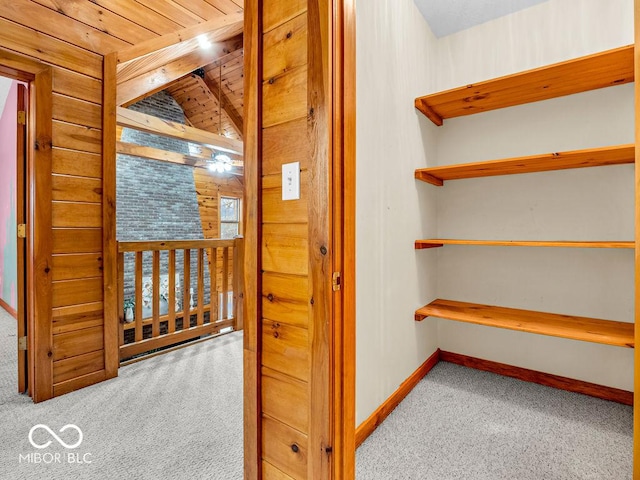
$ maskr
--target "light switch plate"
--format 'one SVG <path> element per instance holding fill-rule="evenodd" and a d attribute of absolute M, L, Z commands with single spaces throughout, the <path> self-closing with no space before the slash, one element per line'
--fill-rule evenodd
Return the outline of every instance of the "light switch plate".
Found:
<path fill-rule="evenodd" d="M 282 164 L 282 200 L 296 200 L 300 198 L 300 162 L 292 162 L 294 163 Z"/>

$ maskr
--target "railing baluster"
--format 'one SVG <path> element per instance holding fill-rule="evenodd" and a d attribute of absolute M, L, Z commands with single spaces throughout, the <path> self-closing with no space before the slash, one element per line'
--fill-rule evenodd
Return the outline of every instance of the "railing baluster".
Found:
<path fill-rule="evenodd" d="M 203 325 L 204 321 L 204 250 L 200 247 L 197 251 L 197 325 Z"/>
<path fill-rule="evenodd" d="M 169 250 L 168 259 L 168 333 L 175 333 L 175 320 L 176 314 L 175 305 L 176 301 L 175 294 L 176 285 L 175 276 L 175 261 L 176 257 L 175 250 Z"/>
<path fill-rule="evenodd" d="M 143 265 L 143 251 L 136 252 L 135 267 L 135 337 L 135 341 L 138 342 L 143 339 L 142 306 L 142 287 Z"/>
<path fill-rule="evenodd" d="M 228 299 L 229 267 L 229 255 L 230 247 L 223 247 L 222 272 L 222 305 L 223 319 L 225 320 L 229 318 L 228 307 Z"/>
<path fill-rule="evenodd" d="M 159 313 L 160 307 L 160 254 L 159 250 L 153 250 L 152 277 L 152 313 L 153 317 L 152 328 L 152 337 L 154 338 L 160 335 Z"/>
<path fill-rule="evenodd" d="M 184 265 L 183 274 L 184 278 L 183 305 L 182 312 L 183 310 L 183 330 L 190 328 L 190 260 L 190 249 L 184 249 Z"/>
<path fill-rule="evenodd" d="M 235 242 L 233 260 L 233 281 L 232 285 L 234 301 L 233 302 L 233 314 L 234 322 L 233 326 L 234 330 L 243 330 L 243 311 L 242 307 L 243 295 L 243 273 L 244 251 L 244 243 L 243 238 L 236 238 Z"/>
<path fill-rule="evenodd" d="M 217 280 L 217 248 L 211 247 L 209 255 L 209 262 L 210 284 L 210 322 L 214 323 L 218 321 L 218 303 Z"/>
<path fill-rule="evenodd" d="M 124 345 L 124 326 L 125 322 L 124 299 L 124 255 L 126 255 L 122 252 L 118 254 L 118 263 L 117 267 L 118 271 L 118 282 L 117 286 L 118 302 L 119 333 L 119 346 Z"/>

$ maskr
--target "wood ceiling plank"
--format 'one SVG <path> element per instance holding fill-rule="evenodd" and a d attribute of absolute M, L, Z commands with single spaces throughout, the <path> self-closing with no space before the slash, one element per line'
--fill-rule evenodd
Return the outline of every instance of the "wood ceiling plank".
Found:
<path fill-rule="evenodd" d="M 177 3 L 172 0 L 164 0 L 163 2 L 159 2 L 156 0 L 135 0 L 139 3 L 155 11 L 185 27 L 200 23 L 206 20 L 205 18 L 197 15 L 190 10 Z"/>
<path fill-rule="evenodd" d="M 208 20 L 210 20 L 220 16 L 227 14 L 216 8 L 205 1 L 201 0 L 174 0 L 179 4 L 186 8 L 187 8 L 197 15 Z"/>
<path fill-rule="evenodd" d="M 99 6 L 91 2 L 84 2 L 80 3 L 75 0 L 31 0 L 35 3 L 42 5 L 70 18 L 76 20 L 124 41 L 132 44 L 136 44 L 147 40 L 157 35 L 150 30 Z"/>
<path fill-rule="evenodd" d="M 196 75 L 190 75 L 171 85 L 167 90 L 180 105 L 188 119 L 195 127 L 215 133 L 222 133 L 233 138 L 241 139 L 241 130 L 236 129 L 229 117 L 229 112 L 223 109 L 222 114 L 222 124 L 220 125 L 219 103 L 217 97 L 206 84 L 204 80 Z M 229 102 L 230 108 L 233 108 L 233 104 Z M 242 122 L 242 117 L 240 117 L 238 122 Z"/>
<path fill-rule="evenodd" d="M 126 49 L 118 52 L 118 63 L 122 64 L 171 46 L 197 37 L 202 34 L 206 34 L 211 33 L 210 40 L 218 42 L 228 40 L 241 33 L 243 29 L 243 14 L 235 14 L 221 17 L 155 38 L 140 43 Z M 123 67 L 119 66 L 119 70 Z"/>
<path fill-rule="evenodd" d="M 243 146 L 242 142 L 173 122 L 164 120 L 138 112 L 120 107 L 117 108 L 117 123 L 121 126 L 168 137 L 191 142 L 238 154 L 242 154 L 243 150 Z"/>
<path fill-rule="evenodd" d="M 171 20 L 139 3 L 128 0 L 91 0 L 91 2 L 101 6 L 106 9 L 145 27 L 159 35 L 163 35 L 182 28 L 179 24 Z"/>
<path fill-rule="evenodd" d="M 243 119 L 226 93 L 224 88 L 208 75 L 206 75 L 203 81 L 216 99 L 219 106 L 227 116 L 237 134 L 242 138 L 243 126 Z"/>
<path fill-rule="evenodd" d="M 242 12 L 244 8 L 241 3 L 236 3 L 231 0 L 205 0 L 205 1 L 219 10 L 226 14 L 230 14 Z"/>
<path fill-rule="evenodd" d="M 0 0 L 0 16 L 7 19 L 28 27 L 32 24 L 34 18 L 40 19 L 38 26 L 40 31 L 95 53 L 105 54 L 129 46 L 129 43 L 72 19 L 60 13 L 28 0 Z"/>

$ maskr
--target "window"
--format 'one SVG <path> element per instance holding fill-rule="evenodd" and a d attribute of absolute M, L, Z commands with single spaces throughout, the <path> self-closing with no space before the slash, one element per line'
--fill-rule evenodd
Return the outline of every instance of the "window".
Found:
<path fill-rule="evenodd" d="M 231 197 L 221 197 L 220 204 L 220 238 L 233 238 L 239 234 L 240 212 L 240 199 Z"/>

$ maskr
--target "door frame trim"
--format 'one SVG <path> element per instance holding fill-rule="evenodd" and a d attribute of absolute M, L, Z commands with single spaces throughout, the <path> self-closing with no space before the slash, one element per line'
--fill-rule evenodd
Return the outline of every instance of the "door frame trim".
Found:
<path fill-rule="evenodd" d="M 52 226 L 52 180 L 51 176 L 52 158 L 52 107 L 53 73 L 51 67 L 43 63 L 0 48 L 0 75 L 29 83 L 29 110 L 27 131 L 26 206 L 26 218 L 27 222 L 26 285 L 25 298 L 27 307 L 28 339 L 28 368 L 29 390 L 35 403 L 53 398 L 53 348 L 51 315 L 52 311 L 52 282 L 51 278 L 52 250 L 51 236 Z"/>

